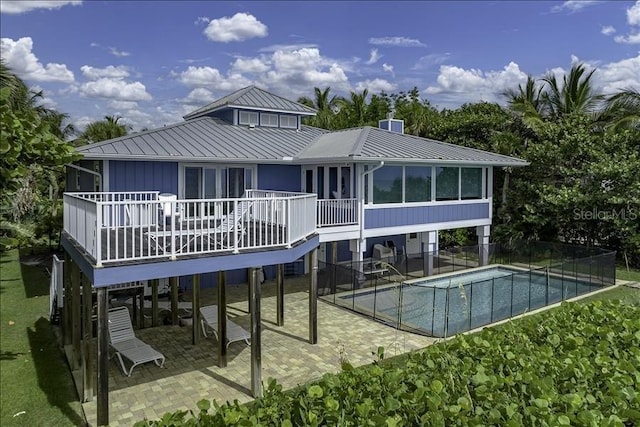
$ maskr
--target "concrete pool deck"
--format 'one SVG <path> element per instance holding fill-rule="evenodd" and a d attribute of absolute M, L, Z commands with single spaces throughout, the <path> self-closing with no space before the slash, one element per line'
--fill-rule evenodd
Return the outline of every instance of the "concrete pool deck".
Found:
<path fill-rule="evenodd" d="M 274 282 L 268 282 L 263 285 L 262 312 L 262 376 L 265 387 L 269 378 L 274 378 L 286 389 L 317 379 L 326 373 L 340 371 L 340 361 L 345 359 L 355 366 L 371 363 L 375 359 L 378 346 L 383 346 L 388 357 L 428 346 L 436 339 L 403 332 L 322 301 L 318 301 L 318 345 L 308 344 L 308 295 L 305 291 L 308 279 L 300 277 L 285 279 L 285 326 L 276 326 L 276 303 Z M 144 419 L 159 419 L 164 413 L 179 410 L 197 410 L 196 403 L 202 399 L 215 399 L 220 403 L 236 400 L 244 403 L 254 399 L 250 394 L 250 348 L 242 342 L 232 343 L 229 348 L 227 368 L 217 367 L 216 343 L 214 337 L 202 338 L 198 345 L 191 345 L 191 327 L 160 326 L 136 331 L 137 336 L 161 352 L 166 356 L 165 369 L 150 363 L 136 367 L 131 377 L 124 377 L 113 358 L 110 365 L 109 389 L 110 427 L 127 426 Z M 246 299 L 247 285 L 228 286 L 229 317 L 248 330 L 250 321 Z M 96 401 L 82 404 L 89 425 L 96 425 Z M 201 306 L 215 303 L 215 289 L 202 289 Z"/>

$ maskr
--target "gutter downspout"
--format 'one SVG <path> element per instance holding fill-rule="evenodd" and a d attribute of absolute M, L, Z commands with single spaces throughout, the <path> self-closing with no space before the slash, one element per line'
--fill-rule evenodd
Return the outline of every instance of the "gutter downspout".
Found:
<path fill-rule="evenodd" d="M 383 167 L 385 163 L 384 161 L 380 161 L 378 165 L 371 169 L 361 172 L 360 177 L 360 190 L 361 188 L 360 197 L 360 228 L 359 245 L 360 247 L 363 240 L 364 228 L 365 196 L 364 192 L 365 186 L 364 180 L 366 176 Z M 363 252 L 359 246 L 360 256 Z"/>

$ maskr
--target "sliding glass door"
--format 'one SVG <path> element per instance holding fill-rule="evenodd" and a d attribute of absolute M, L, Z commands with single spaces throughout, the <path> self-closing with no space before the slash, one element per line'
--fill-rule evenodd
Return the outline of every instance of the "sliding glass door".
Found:
<path fill-rule="evenodd" d="M 216 166 L 193 166 L 184 166 L 183 179 L 183 194 L 185 199 L 206 199 L 239 198 L 244 196 L 246 190 L 253 188 L 253 179 L 255 175 L 253 167 L 239 167 L 231 168 Z M 227 213 L 226 204 L 216 204 L 209 202 L 204 202 L 191 206 L 186 213 L 190 216 L 198 215 L 209 216 L 215 216 Z"/>

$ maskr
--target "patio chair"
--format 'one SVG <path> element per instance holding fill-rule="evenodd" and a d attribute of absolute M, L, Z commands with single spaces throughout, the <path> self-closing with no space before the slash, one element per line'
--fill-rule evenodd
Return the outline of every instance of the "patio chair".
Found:
<path fill-rule="evenodd" d="M 200 308 L 201 318 L 201 322 L 203 334 L 206 338 L 208 336 L 206 332 L 207 327 L 213 331 L 214 336 L 218 339 L 218 305 L 208 305 Z M 227 323 L 227 341 L 226 345 L 227 349 L 232 342 L 243 341 L 248 345 L 250 345 L 250 333 L 237 324 L 227 318 L 226 325 Z"/>
<path fill-rule="evenodd" d="M 164 364 L 165 358 L 162 354 L 136 337 L 132 325 L 128 309 L 125 307 L 114 308 L 108 311 L 108 319 L 110 346 L 114 349 L 124 375 L 129 377 L 136 366 L 148 362 L 153 362 L 158 366 L 162 368 Z M 132 362 L 132 365 L 128 371 L 124 365 L 123 357 Z"/>

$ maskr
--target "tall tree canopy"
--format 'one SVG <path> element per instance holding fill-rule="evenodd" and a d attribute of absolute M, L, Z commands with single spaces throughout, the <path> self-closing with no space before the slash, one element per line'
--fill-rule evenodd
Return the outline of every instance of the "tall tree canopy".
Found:
<path fill-rule="evenodd" d="M 59 198 L 60 188 L 58 184 L 63 169 L 63 165 L 78 158 L 72 146 L 57 136 L 59 130 L 51 125 L 52 110 L 47 110 L 34 103 L 42 95 L 29 91 L 23 82 L 3 64 L 0 70 L 0 186 L 2 190 L 0 197 L 0 249 L 18 244 L 20 236 L 33 237 L 35 228 L 35 218 L 41 223 L 55 222 L 59 215 Z"/>

